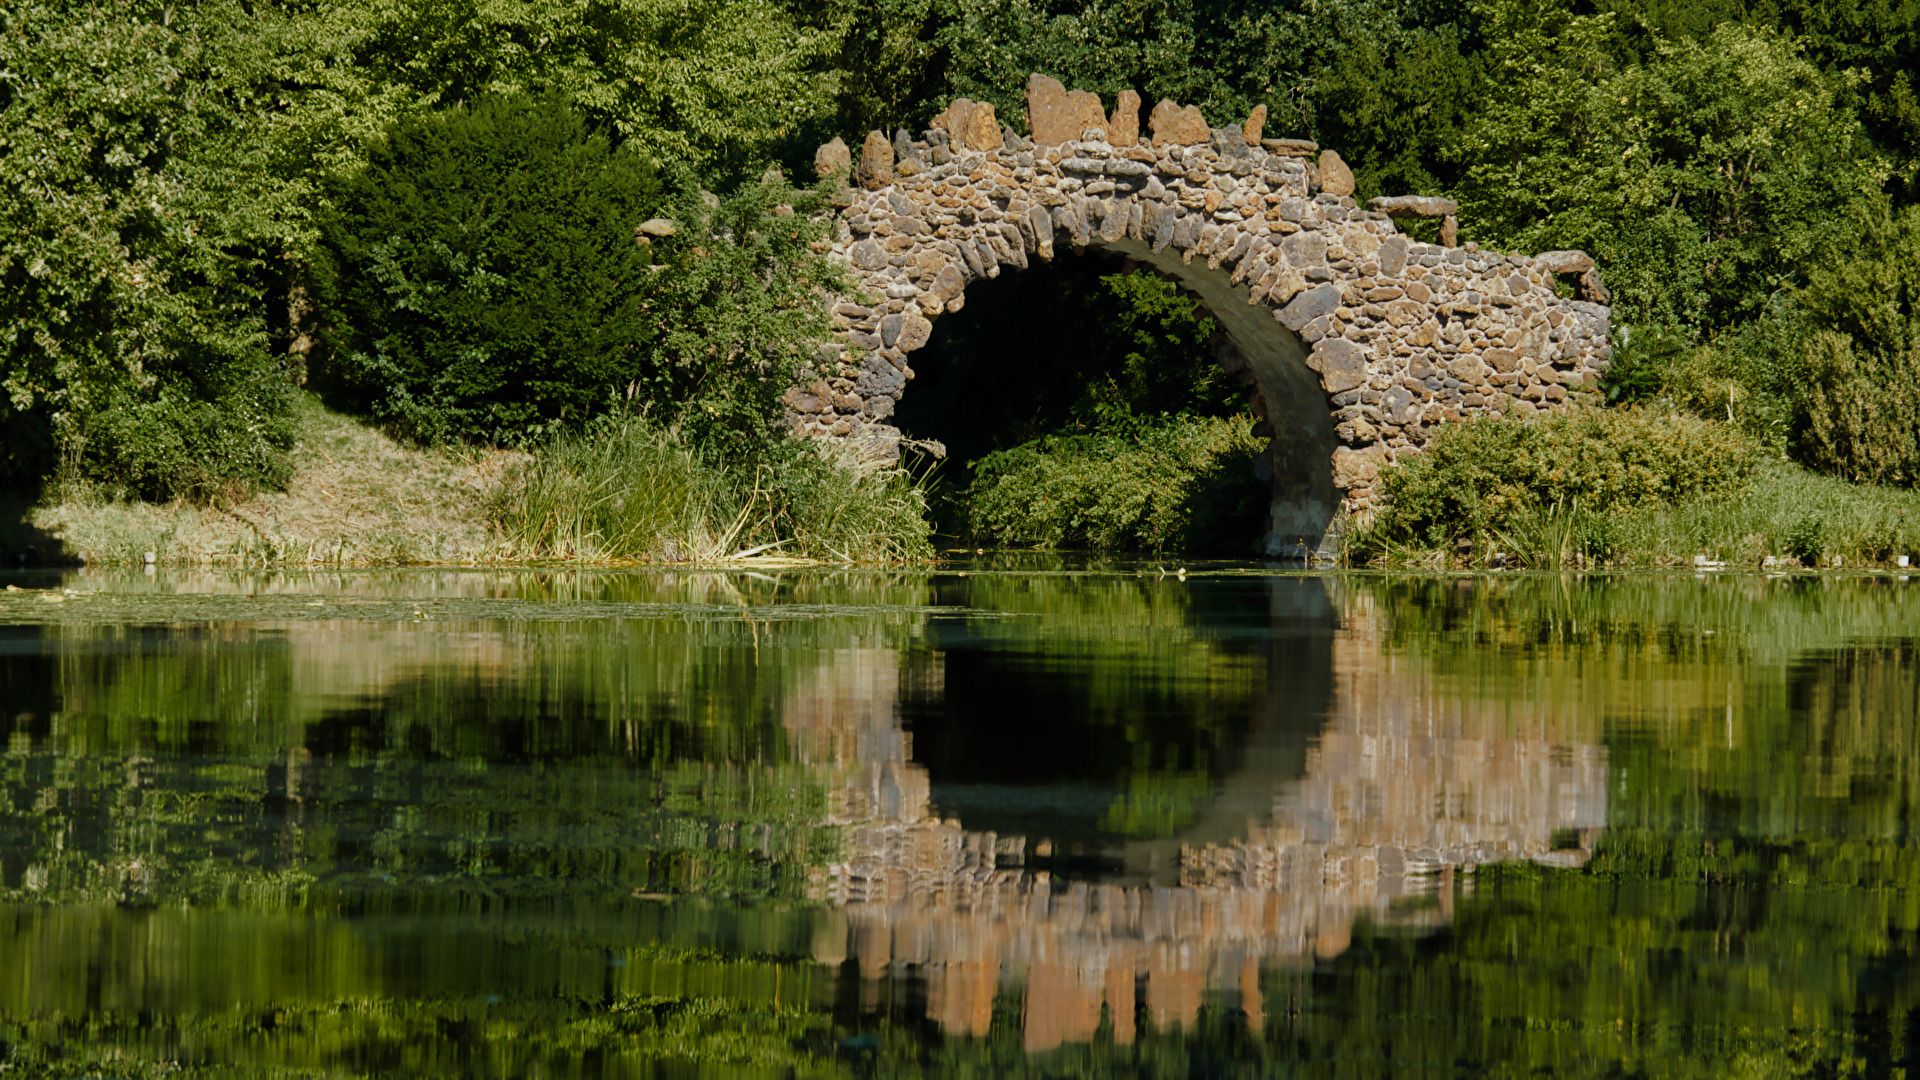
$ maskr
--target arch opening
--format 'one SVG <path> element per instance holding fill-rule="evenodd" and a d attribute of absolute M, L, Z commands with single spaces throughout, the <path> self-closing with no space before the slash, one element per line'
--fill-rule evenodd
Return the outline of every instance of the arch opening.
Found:
<path fill-rule="evenodd" d="M 1237 429 L 1233 449 L 1189 477 L 1179 500 L 1186 527 L 1173 546 L 1190 555 L 1241 557 L 1261 554 L 1270 470 L 1263 439 L 1247 440 L 1260 403 L 1253 375 L 1204 302 L 1142 263 L 1104 247 L 1059 251 L 1053 260 L 968 285 L 963 310 L 939 315 L 928 343 L 910 357 L 914 378 L 902 393 L 891 420 L 910 440 L 940 443 L 947 460 L 935 474 L 934 517 L 939 535 L 966 539 L 975 465 L 994 453 L 1001 468 L 1043 447 L 1062 461 L 1098 469 L 1102 448 L 1133 445 L 1150 432 L 1217 438 Z"/>

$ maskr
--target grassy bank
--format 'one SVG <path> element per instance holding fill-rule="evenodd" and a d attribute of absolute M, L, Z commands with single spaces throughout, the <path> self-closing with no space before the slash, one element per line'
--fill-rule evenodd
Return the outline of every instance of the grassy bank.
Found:
<path fill-rule="evenodd" d="M 903 561 L 930 557 L 922 494 L 902 470 L 882 462 L 834 462 L 808 446 L 777 444 L 754 464 L 731 466 L 716 462 L 678 436 L 635 419 L 610 420 L 533 453 L 465 448 L 427 449 L 403 443 L 302 393 L 296 403 L 295 470 L 285 489 L 205 502 L 147 503 L 98 485 L 67 485 L 35 507 L 15 507 L 0 543 L 0 558 L 45 563 L 136 564 L 243 566 L 459 564 L 564 561 L 712 562 L 794 560 L 808 562 Z"/>

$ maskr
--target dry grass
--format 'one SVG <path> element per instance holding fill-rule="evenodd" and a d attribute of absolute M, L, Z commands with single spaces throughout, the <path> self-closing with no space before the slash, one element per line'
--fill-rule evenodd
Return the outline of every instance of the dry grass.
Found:
<path fill-rule="evenodd" d="M 31 524 L 60 543 L 66 556 L 97 564 L 139 563 L 149 551 L 163 563 L 230 565 L 378 565 L 491 561 L 512 555 L 487 524 L 486 503 L 513 464 L 527 455 L 504 451 L 426 450 L 410 447 L 328 408 L 304 393 L 298 402 L 297 470 L 285 492 L 267 492 L 236 502 L 203 506 L 182 502 L 159 505 L 105 499 L 91 490 L 65 491 L 57 502 L 31 511 Z"/>

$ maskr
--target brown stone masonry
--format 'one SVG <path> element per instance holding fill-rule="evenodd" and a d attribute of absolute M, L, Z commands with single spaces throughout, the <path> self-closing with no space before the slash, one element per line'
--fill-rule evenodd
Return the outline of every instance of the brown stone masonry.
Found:
<path fill-rule="evenodd" d="M 1351 198 L 1352 175 L 1336 154 L 1300 140 L 1260 138 L 1264 115 L 1211 129 L 1195 107 L 1158 102 L 1141 133 L 1139 101 L 1127 93 L 1107 117 L 1098 98 L 1036 74 L 1027 85 L 1031 139 L 999 125 L 990 106 L 957 99 L 920 141 L 870 134 L 856 163 L 830 143 L 820 161 L 851 176 L 853 187 L 835 227 L 830 255 L 847 266 L 857 293 L 833 301 L 834 334 L 810 380 L 787 394 L 788 422 L 803 436 L 863 439 L 893 446 L 902 435 L 887 422 L 913 375 L 908 355 L 928 341 L 938 316 L 962 309 L 966 284 L 1051 258 L 1060 246 L 1110 248 L 1179 281 L 1207 304 L 1232 344 L 1222 363 L 1251 373 L 1273 440 L 1261 467 L 1275 484 L 1267 549 L 1276 556 L 1322 551 L 1342 512 L 1364 514 L 1377 504 L 1380 467 L 1422 447 L 1435 425 L 1479 414 L 1563 409 L 1591 399 L 1610 358 L 1606 297 L 1590 258 L 1576 251 L 1517 256 L 1414 241 L 1397 230 L 1395 218 L 1444 216 L 1442 236 L 1450 242 L 1455 228 L 1451 199 L 1398 197 L 1361 207 Z M 1587 300 L 1561 297 L 1553 286 L 1561 275 Z"/>

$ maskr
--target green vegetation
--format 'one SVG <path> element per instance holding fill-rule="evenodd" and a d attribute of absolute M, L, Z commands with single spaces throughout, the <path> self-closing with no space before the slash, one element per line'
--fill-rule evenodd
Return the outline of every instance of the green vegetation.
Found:
<path fill-rule="evenodd" d="M 505 537 L 522 553 L 538 558 L 577 558 L 710 563 L 750 553 L 839 562 L 903 561 L 930 557 L 923 490 L 898 466 L 888 462 L 842 463 L 811 447 L 780 444 L 762 462 L 726 462 L 699 448 L 679 430 L 625 415 L 602 418 L 580 434 L 561 434 L 510 475 L 494 497 L 492 516 Z"/>
<path fill-rule="evenodd" d="M 320 277 L 321 313 L 334 375 L 396 431 L 430 444 L 457 438 L 519 444 L 552 425 L 588 418 L 641 378 L 641 355 L 655 326 L 642 307 L 651 251 L 635 242 L 634 226 L 660 208 L 661 189 L 646 161 L 590 132 L 574 110 L 555 100 L 491 99 L 422 116 L 396 127 L 331 198 L 336 211 L 324 224 Z"/>
<path fill-rule="evenodd" d="M 16 4 L 0 18 L 0 231 L 0 484 L 31 491 L 47 479 L 103 481 L 139 497 L 213 494 L 286 480 L 288 385 L 271 356 L 262 304 L 267 255 L 286 241 L 286 193 L 273 177 L 272 148 L 254 137 L 260 91 L 271 77 L 242 5 L 215 1 L 178 12 L 134 2 Z"/>
<path fill-rule="evenodd" d="M 1248 555 L 1261 535 L 1267 500 L 1266 487 L 1254 478 L 1254 459 L 1265 443 L 1251 435 L 1252 418 L 1141 422 L 1121 431 L 1046 437 L 986 456 L 975 464 L 969 519 L 975 536 L 997 546 L 1032 546 Z"/>
<path fill-rule="evenodd" d="M 1251 433 L 1250 392 L 1215 361 L 1217 325 L 1201 303 L 1174 283 L 1119 259 L 1093 254 L 1059 256 L 1059 265 L 1000 282 L 972 285 L 965 312 L 944 317 L 935 340 L 915 358 L 916 382 L 895 416 L 904 431 L 944 440 L 949 461 L 933 478 L 935 515 L 940 531 L 978 545 L 1126 550 L 1195 550 L 1222 555 L 1252 555 L 1265 512 L 1266 488 L 1254 475 L 1254 457 L 1265 444 Z"/>
<path fill-rule="evenodd" d="M 1920 492 L 1852 485 L 1764 455 L 1736 427 L 1681 411 L 1626 407 L 1526 422 L 1486 418 L 1441 429 L 1424 453 L 1386 472 L 1387 506 L 1350 541 L 1350 558 L 1375 565 L 1440 567 L 1494 563 L 1553 570 L 1575 566 L 1652 567 L 1690 563 L 1695 556 L 1757 567 L 1770 557 L 1785 565 L 1821 566 L 1887 562 L 1899 555 L 1920 556 Z"/>

